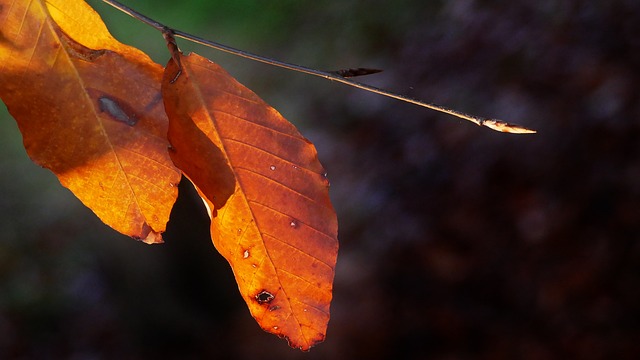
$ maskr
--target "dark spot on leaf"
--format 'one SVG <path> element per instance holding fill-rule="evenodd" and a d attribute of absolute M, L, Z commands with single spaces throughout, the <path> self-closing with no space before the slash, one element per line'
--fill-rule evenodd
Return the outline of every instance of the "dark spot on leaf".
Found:
<path fill-rule="evenodd" d="M 267 310 L 271 311 L 275 311 L 280 309 L 281 307 L 276 305 L 274 306 L 269 307 L 269 309 Z"/>
<path fill-rule="evenodd" d="M 269 292 L 265 290 L 260 291 L 255 297 L 258 303 L 261 304 L 269 303 L 275 298 L 274 295 Z"/>
<path fill-rule="evenodd" d="M 138 120 L 136 115 L 132 111 L 121 104 L 116 100 L 110 97 L 106 96 L 102 96 L 98 98 L 99 108 L 102 111 L 107 113 L 115 120 L 126 124 L 130 126 L 135 126 Z"/>

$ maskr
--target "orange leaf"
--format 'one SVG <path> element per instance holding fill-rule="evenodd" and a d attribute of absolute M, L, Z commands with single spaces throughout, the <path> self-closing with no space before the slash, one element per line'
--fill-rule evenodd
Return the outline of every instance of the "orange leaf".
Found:
<path fill-rule="evenodd" d="M 219 66 L 195 54 L 180 57 L 182 71 L 171 59 L 166 69 L 162 87 L 165 106 L 170 119 L 169 140 L 172 145 L 171 156 L 174 162 L 197 187 L 212 217 L 211 233 L 214 246 L 230 263 L 241 293 L 253 316 L 264 330 L 287 338 L 291 346 L 306 350 L 324 339 L 328 320 L 337 250 L 337 219 L 328 195 L 328 183 L 314 146 L 274 109 L 238 82 Z"/>
<path fill-rule="evenodd" d="M 68 188 L 105 223 L 123 233 L 150 243 L 162 241 L 160 233 L 164 230 L 177 195 L 176 185 L 180 177 L 179 171 L 173 166 L 167 151 L 166 133 L 168 124 L 161 100 L 160 87 L 162 68 L 140 51 L 120 43 L 111 36 L 97 13 L 81 0 L 42 0 L 22 1 L 0 0 L 0 96 L 19 125 L 28 154 L 37 163 L 53 171 L 64 186 Z"/>

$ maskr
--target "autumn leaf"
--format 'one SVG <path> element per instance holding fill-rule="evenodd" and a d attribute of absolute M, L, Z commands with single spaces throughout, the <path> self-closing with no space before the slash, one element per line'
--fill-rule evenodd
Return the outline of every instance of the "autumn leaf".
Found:
<path fill-rule="evenodd" d="M 173 165 L 167 151 L 167 121 L 160 94 L 162 68 L 139 50 L 120 43 L 111 36 L 97 13 L 81 0 L 0 0 L 0 96 L 17 122 L 23 137 L 25 148 L 33 161 L 53 171 L 64 186 L 68 188 L 105 223 L 123 233 L 149 243 L 160 242 L 176 196 L 180 173 Z"/>
<path fill-rule="evenodd" d="M 337 250 L 337 219 L 328 195 L 329 184 L 323 168 L 317 158 L 315 147 L 275 110 L 217 65 L 195 54 L 184 56 L 175 53 L 182 65 L 181 70 L 172 59 L 166 68 L 162 86 L 165 107 L 170 120 L 168 137 L 172 147 L 171 157 L 175 163 L 195 185 L 206 204 L 212 219 L 211 234 L 214 245 L 231 265 L 240 291 L 253 316 L 264 330 L 287 338 L 291 346 L 305 350 L 324 339 L 328 320 Z"/>

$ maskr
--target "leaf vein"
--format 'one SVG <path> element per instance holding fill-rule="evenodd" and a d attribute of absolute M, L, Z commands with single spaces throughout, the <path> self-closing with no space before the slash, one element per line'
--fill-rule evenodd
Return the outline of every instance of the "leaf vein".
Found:
<path fill-rule="evenodd" d="M 240 144 L 265 153 L 274 157 L 282 161 L 298 168 L 309 172 L 316 175 L 323 175 L 310 169 L 309 169 L 302 165 L 294 162 L 279 155 L 273 153 L 266 149 L 261 148 L 255 145 L 238 139 L 228 138 L 223 138 L 224 141 L 228 141 L 235 142 Z"/>
<path fill-rule="evenodd" d="M 285 213 L 270 206 L 259 202 L 254 200 L 247 199 L 248 202 L 261 206 L 279 214 L 292 218 L 293 218 L 293 216 Z M 312 226 L 307 223 L 301 222 L 301 225 L 304 225 L 313 230 L 319 233 L 332 240 L 334 238 L 330 235 Z"/>
<path fill-rule="evenodd" d="M 152 181 L 143 177 L 132 173 L 128 173 L 128 176 L 135 178 L 140 180 L 146 184 L 151 186 L 159 190 L 163 193 L 171 193 L 170 189 L 162 187 L 155 182 Z"/>
<path fill-rule="evenodd" d="M 263 233 L 263 235 L 267 236 L 284 244 L 307 256 L 312 258 L 313 259 L 326 266 L 333 271 L 334 269 L 331 265 L 311 254 L 302 250 L 296 246 L 292 245 L 292 244 L 281 239 L 273 235 L 265 233 Z"/>
<path fill-rule="evenodd" d="M 298 299 L 291 299 L 297 302 L 305 305 L 315 309 L 318 311 L 323 313 L 327 315 L 329 315 L 331 314 L 327 311 L 318 307 L 308 303 L 300 300 Z"/>
<path fill-rule="evenodd" d="M 296 140 L 301 141 L 305 141 L 301 136 L 297 136 L 294 134 L 289 134 L 287 133 L 262 124 L 237 115 L 236 114 L 219 109 L 213 109 L 209 111 L 216 113 L 219 113 L 231 116 L 239 120 L 250 124 L 251 125 L 259 127 L 271 132 Z"/>
<path fill-rule="evenodd" d="M 268 180 L 282 187 L 286 190 L 288 190 L 301 197 L 306 199 L 315 204 L 322 207 L 329 208 L 325 205 L 320 203 L 315 199 L 312 198 L 285 184 L 280 181 L 276 180 L 254 170 L 245 167 L 236 166 L 234 169 L 246 171 Z"/>
<path fill-rule="evenodd" d="M 173 171 L 175 171 L 175 169 L 170 166 L 159 161 L 134 150 L 129 147 L 122 146 L 115 144 L 113 144 L 114 147 L 139 156 L 145 159 L 151 160 L 152 162 L 156 163 L 166 169 Z"/>

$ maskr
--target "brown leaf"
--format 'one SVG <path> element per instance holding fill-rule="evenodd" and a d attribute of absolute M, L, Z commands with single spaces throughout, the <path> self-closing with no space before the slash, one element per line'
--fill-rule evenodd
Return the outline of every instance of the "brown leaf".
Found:
<path fill-rule="evenodd" d="M 287 338 L 291 346 L 306 350 L 324 339 L 328 320 L 337 250 L 337 219 L 328 195 L 328 181 L 318 160 L 315 147 L 275 110 L 242 85 L 217 65 L 195 54 L 181 57 L 182 70 L 171 60 L 166 69 L 162 88 L 165 106 L 170 119 L 169 137 L 172 147 L 171 156 L 175 163 L 196 186 L 208 207 L 212 218 L 211 235 L 217 249 L 230 263 L 241 293 L 253 316 L 264 330 Z"/>
<path fill-rule="evenodd" d="M 162 68 L 139 50 L 119 43 L 111 36 L 97 13 L 81 0 L 45 0 L 22 1 L 0 0 L 0 96 L 17 122 L 24 139 L 25 149 L 35 162 L 53 171 L 64 186 L 68 188 L 105 223 L 123 233 L 150 243 L 159 242 L 177 195 L 177 185 L 180 175 L 169 158 L 166 138 L 167 124 L 160 93 Z"/>

